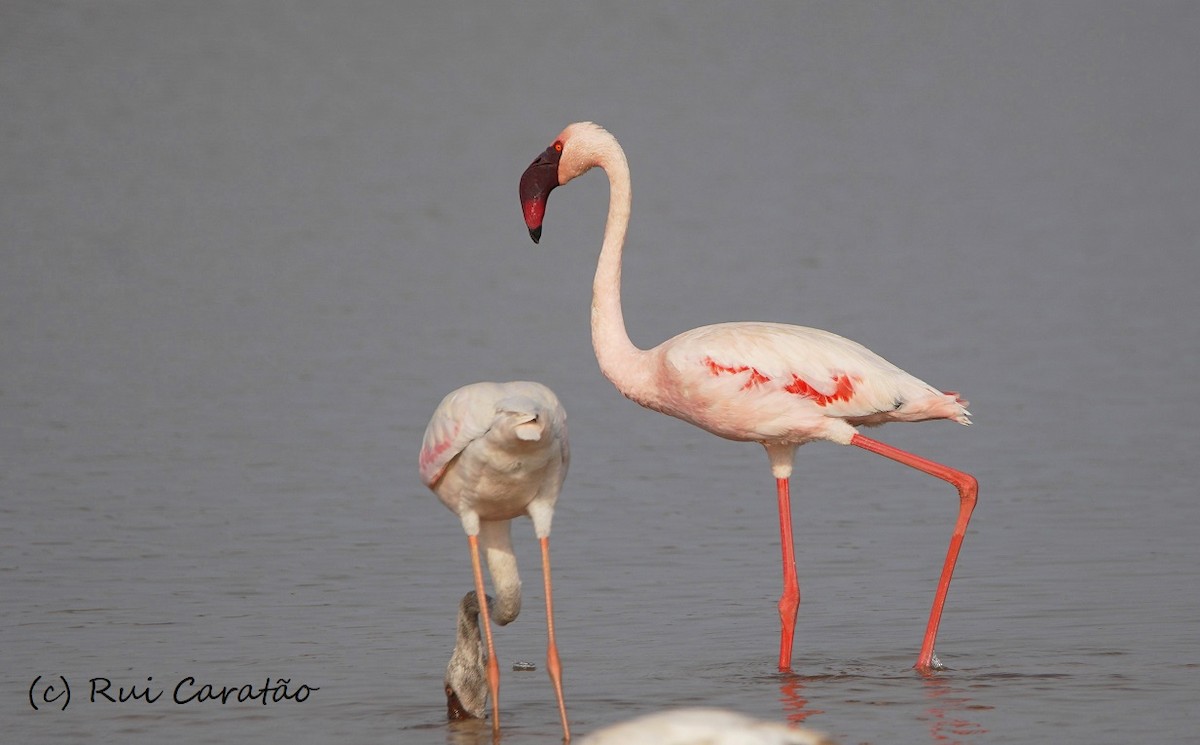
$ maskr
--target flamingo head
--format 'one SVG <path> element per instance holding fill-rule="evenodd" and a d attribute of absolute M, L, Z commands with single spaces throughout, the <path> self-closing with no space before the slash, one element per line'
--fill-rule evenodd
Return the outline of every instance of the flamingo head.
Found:
<path fill-rule="evenodd" d="M 565 184 L 596 166 L 604 163 L 603 153 L 606 147 L 619 147 L 609 133 L 601 127 L 591 122 L 576 122 L 565 128 L 550 146 L 534 160 L 522 175 L 520 182 L 520 197 L 525 220 L 531 236 L 536 244 L 540 239 L 542 222 L 549 194 L 554 188 Z"/>
<path fill-rule="evenodd" d="M 520 180 L 520 198 L 525 219 L 532 240 L 537 244 L 540 239 L 544 214 L 550 192 L 560 184 L 559 167 L 564 147 L 564 142 L 560 138 L 538 156 L 523 173 Z"/>
<path fill-rule="evenodd" d="M 452 684 L 448 683 L 444 686 L 447 699 L 448 720 L 453 721 L 468 719 L 482 719 L 486 717 L 486 684 L 463 689 L 469 695 L 460 697 Z"/>

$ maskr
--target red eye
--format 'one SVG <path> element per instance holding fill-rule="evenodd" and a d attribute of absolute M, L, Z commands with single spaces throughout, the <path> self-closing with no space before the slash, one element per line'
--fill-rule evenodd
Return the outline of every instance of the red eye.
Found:
<path fill-rule="evenodd" d="M 563 148 L 563 145 L 561 141 L 556 141 L 553 146 L 556 152 L 562 152 Z"/>

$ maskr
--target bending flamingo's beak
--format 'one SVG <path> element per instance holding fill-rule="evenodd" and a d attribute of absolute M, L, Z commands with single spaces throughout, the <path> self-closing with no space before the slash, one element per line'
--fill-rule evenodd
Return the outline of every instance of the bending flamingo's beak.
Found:
<path fill-rule="evenodd" d="M 521 176 L 520 183 L 520 198 L 525 219 L 531 237 L 535 243 L 539 242 L 542 229 L 542 223 L 549 193 L 559 185 L 558 174 L 558 167 L 561 151 L 551 146 L 534 160 Z"/>
<path fill-rule="evenodd" d="M 447 707 L 448 719 L 451 721 L 458 721 L 467 719 L 478 718 L 472 714 L 462 702 L 451 685 L 447 684 L 444 687 L 447 699 Z"/>

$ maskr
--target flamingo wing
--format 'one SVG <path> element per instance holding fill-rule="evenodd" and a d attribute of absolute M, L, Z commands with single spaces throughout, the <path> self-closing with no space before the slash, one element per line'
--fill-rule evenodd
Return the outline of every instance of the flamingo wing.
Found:
<path fill-rule="evenodd" d="M 756 322 L 716 324 L 681 334 L 670 342 L 665 357 L 670 368 L 689 378 L 696 396 L 714 401 L 757 400 L 762 407 L 790 408 L 790 403 L 801 402 L 824 417 L 852 420 L 867 420 L 897 411 L 912 401 L 945 395 L 852 340 L 822 330 L 782 324 Z"/>
<path fill-rule="evenodd" d="M 484 383 L 465 386 L 446 395 L 436 409 L 425 431 L 419 458 L 419 471 L 422 482 L 430 488 L 437 483 L 451 462 L 472 442 L 484 436 L 491 427 L 495 417 L 493 384 Z"/>
<path fill-rule="evenodd" d="M 565 411 L 552 391 L 540 383 L 525 381 L 515 381 L 506 383 L 481 382 L 468 385 L 451 392 L 439 404 L 426 428 L 419 457 L 419 472 L 423 483 L 431 488 L 439 481 L 452 461 L 475 441 L 484 437 L 493 427 L 499 408 L 514 408 L 538 410 L 546 413 L 550 420 L 547 424 L 548 431 L 555 432 L 565 464 L 569 459 L 569 448 L 566 433 Z"/>

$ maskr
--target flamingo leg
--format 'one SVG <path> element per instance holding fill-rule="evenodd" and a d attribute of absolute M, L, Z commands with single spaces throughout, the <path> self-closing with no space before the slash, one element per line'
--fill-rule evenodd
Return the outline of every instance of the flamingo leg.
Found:
<path fill-rule="evenodd" d="M 492 727 L 494 735 L 499 735 L 499 706 L 498 702 L 500 673 L 498 662 L 495 654 L 487 598 L 485 591 L 478 546 L 478 539 L 476 535 L 468 535 L 476 594 L 479 599 L 480 613 L 485 634 L 488 658 L 487 665 L 487 673 L 489 692 L 492 704 Z"/>
<path fill-rule="evenodd" d="M 570 742 L 570 733 L 564 700 L 562 680 L 562 671 L 555 636 L 553 615 L 552 590 L 549 550 L 549 537 L 544 537 L 540 539 L 542 557 L 547 623 L 548 646 L 547 653 L 547 670 L 555 690 L 563 731 L 563 742 Z"/>
<path fill-rule="evenodd" d="M 934 645 L 949 587 L 960 549 L 973 509 L 977 501 L 978 483 L 972 475 L 926 459 L 856 433 L 849 443 L 909 466 L 954 485 L 958 491 L 960 499 L 958 516 L 951 539 L 939 581 L 921 649 L 915 668 L 924 675 L 931 672 L 941 664 L 935 662 Z"/>
<path fill-rule="evenodd" d="M 800 595 L 795 561 L 789 486 L 788 478 L 776 478 L 777 486 L 781 541 L 783 585 L 783 592 L 778 604 L 781 626 L 780 652 L 778 666 L 781 671 L 790 670 L 795 626 L 800 602 Z"/>

